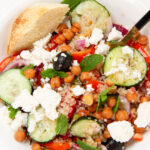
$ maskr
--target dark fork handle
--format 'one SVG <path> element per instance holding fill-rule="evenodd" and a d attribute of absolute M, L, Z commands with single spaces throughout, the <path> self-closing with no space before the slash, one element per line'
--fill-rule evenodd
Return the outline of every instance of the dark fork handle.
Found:
<path fill-rule="evenodd" d="M 137 25 L 135 25 L 138 30 L 141 30 L 148 22 L 149 20 L 150 22 L 150 10 L 139 20 L 140 21 L 135 24 Z"/>

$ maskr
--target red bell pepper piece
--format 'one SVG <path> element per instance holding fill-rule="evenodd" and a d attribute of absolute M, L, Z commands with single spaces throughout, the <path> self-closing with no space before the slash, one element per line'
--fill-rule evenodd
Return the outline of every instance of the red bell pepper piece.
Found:
<path fill-rule="evenodd" d="M 70 144 L 68 142 L 62 143 L 54 142 L 50 142 L 48 143 L 42 144 L 42 146 L 49 150 L 67 150 L 71 148 Z"/>
<path fill-rule="evenodd" d="M 15 58 L 15 56 L 11 56 L 7 57 L 3 60 L 0 62 L 0 72 L 2 72 L 8 64 L 14 60 Z"/>
<path fill-rule="evenodd" d="M 136 49 L 142 54 L 145 59 L 147 63 L 150 63 L 150 53 L 146 50 L 143 48 L 142 47 L 139 43 L 134 43 L 129 46 L 131 46 Z"/>
<path fill-rule="evenodd" d="M 92 84 L 92 88 L 96 91 L 98 89 L 98 85 L 101 85 L 99 84 L 104 85 L 104 84 L 105 83 L 94 80 L 89 81 L 86 85 L 86 86 L 90 84 Z"/>
<path fill-rule="evenodd" d="M 142 141 L 143 139 L 143 137 L 141 133 L 135 133 L 133 137 L 132 138 L 133 140 L 138 141 Z"/>
<path fill-rule="evenodd" d="M 78 60 L 76 61 L 81 62 L 84 57 L 90 54 L 94 54 L 95 52 L 95 47 L 96 46 L 92 45 L 90 47 L 82 51 L 73 52 L 72 54 L 73 60 Z"/>

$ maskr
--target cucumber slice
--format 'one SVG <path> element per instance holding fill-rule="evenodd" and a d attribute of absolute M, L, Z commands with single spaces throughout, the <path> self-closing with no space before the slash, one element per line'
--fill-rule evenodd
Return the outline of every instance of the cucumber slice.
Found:
<path fill-rule="evenodd" d="M 147 65 L 144 58 L 141 54 L 140 52 L 133 48 L 129 47 L 133 55 L 133 57 L 127 53 L 128 54 L 123 53 L 124 46 L 120 46 L 111 50 L 107 56 L 105 60 L 104 66 L 103 70 L 105 75 L 113 81 L 116 85 L 121 86 L 129 87 L 134 86 L 140 83 L 144 78 L 147 72 Z"/>
<path fill-rule="evenodd" d="M 80 23 L 81 27 L 81 31 L 82 29 L 83 31 L 87 29 L 88 28 L 94 29 L 96 27 L 102 29 L 103 33 L 104 32 L 107 30 L 107 26 L 109 22 L 110 16 L 110 14 L 108 10 L 102 5 L 96 1 L 94 0 L 88 0 L 81 2 L 71 13 L 72 21 L 73 23 L 76 22 Z M 91 21 L 91 26 L 90 24 Z"/>
<path fill-rule="evenodd" d="M 36 125 L 34 131 L 31 133 L 30 134 L 29 129 L 28 131 L 30 136 L 34 141 L 42 143 L 45 143 L 50 141 L 57 135 L 56 130 L 57 120 L 51 121 L 53 120 L 48 119 L 45 115 L 44 117 L 41 121 L 37 122 L 35 120 L 35 115 L 30 113 L 28 117 L 28 127 L 36 122 Z M 37 111 L 40 113 L 44 113 L 44 110 L 41 108 L 40 107 Z"/>
<path fill-rule="evenodd" d="M 98 121 L 97 119 L 91 116 L 85 116 L 87 117 L 82 117 L 75 121 L 72 125 L 70 131 L 71 129 L 71 134 L 75 136 L 81 137 L 83 138 L 99 134 L 101 133 L 102 126 Z"/>
<path fill-rule="evenodd" d="M 20 69 L 11 69 L 5 72 L 0 75 L 0 98 L 4 101 L 9 104 L 12 104 L 17 96 L 25 89 L 29 89 L 28 90 L 31 94 L 32 90 L 32 87 L 30 82 L 26 77 L 21 74 Z"/>

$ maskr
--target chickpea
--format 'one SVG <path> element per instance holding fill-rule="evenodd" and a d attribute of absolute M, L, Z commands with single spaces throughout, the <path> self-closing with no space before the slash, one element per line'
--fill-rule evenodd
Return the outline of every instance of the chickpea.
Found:
<path fill-rule="evenodd" d="M 31 79 L 35 77 L 36 71 L 32 69 L 28 69 L 24 71 L 24 75 L 25 75 L 27 79 Z"/>
<path fill-rule="evenodd" d="M 138 96 L 138 94 L 136 92 L 134 93 L 130 91 L 128 91 L 126 95 L 127 98 L 129 102 L 133 102 L 131 103 L 137 102 Z"/>
<path fill-rule="evenodd" d="M 144 133 L 145 132 L 145 128 L 138 128 L 135 124 L 134 129 L 135 133 Z"/>
<path fill-rule="evenodd" d="M 51 83 L 51 86 L 53 89 L 58 88 L 61 86 L 61 81 L 59 77 L 55 77 L 51 78 L 50 85 Z"/>
<path fill-rule="evenodd" d="M 82 28 L 81 27 L 79 23 L 75 22 L 74 21 L 73 26 L 76 27 L 78 29 Z"/>
<path fill-rule="evenodd" d="M 147 45 L 148 41 L 148 40 L 147 36 L 143 35 L 141 35 L 138 39 L 138 43 L 140 43 L 142 45 Z"/>
<path fill-rule="evenodd" d="M 115 97 L 109 97 L 107 101 L 107 105 L 112 108 L 113 107 L 116 105 L 116 101 Z"/>
<path fill-rule="evenodd" d="M 64 28 L 65 29 L 68 29 L 68 26 L 65 24 L 60 24 L 58 27 L 58 31 L 59 33 L 63 33 Z"/>
<path fill-rule="evenodd" d="M 68 76 L 64 78 L 64 82 L 67 83 L 72 83 L 74 80 L 74 76 L 71 72 L 67 72 Z"/>
<path fill-rule="evenodd" d="M 99 143 L 103 142 L 102 141 L 102 139 L 100 138 L 96 138 L 94 141 L 94 142 Z"/>
<path fill-rule="evenodd" d="M 78 33 L 80 30 L 77 28 L 73 26 L 72 25 L 71 30 L 73 33 Z"/>
<path fill-rule="evenodd" d="M 82 72 L 80 76 L 80 80 L 83 82 L 91 80 L 92 77 L 91 76 L 89 72 Z"/>
<path fill-rule="evenodd" d="M 102 113 L 100 112 L 95 112 L 94 115 L 94 117 L 98 119 L 99 120 L 103 120 Z"/>
<path fill-rule="evenodd" d="M 115 116 L 116 120 L 119 121 L 128 120 L 128 113 L 124 110 L 118 110 Z"/>
<path fill-rule="evenodd" d="M 55 40 L 56 44 L 60 45 L 64 43 L 65 41 L 65 36 L 63 34 L 59 34 L 61 35 L 58 35 L 58 38 L 57 36 Z"/>
<path fill-rule="evenodd" d="M 81 72 L 81 67 L 79 66 L 73 66 L 71 67 L 71 71 L 74 75 L 78 76 Z"/>
<path fill-rule="evenodd" d="M 107 128 L 105 128 L 103 132 L 103 137 L 107 139 L 111 137 L 111 136 Z"/>
<path fill-rule="evenodd" d="M 94 101 L 94 97 L 93 96 L 89 94 L 85 94 L 82 98 L 83 101 L 86 105 L 91 106 L 92 106 Z"/>
<path fill-rule="evenodd" d="M 106 119 L 109 119 L 113 117 L 113 113 L 111 108 L 107 107 L 105 107 L 102 112 L 102 117 Z"/>
<path fill-rule="evenodd" d="M 14 137 L 17 142 L 21 142 L 25 141 L 26 137 L 26 135 L 25 131 L 19 129 L 15 134 Z"/>
<path fill-rule="evenodd" d="M 86 116 L 90 115 L 89 111 L 85 110 L 80 110 L 78 113 L 79 117 Z"/>
<path fill-rule="evenodd" d="M 89 112 L 93 113 L 96 112 L 97 106 L 97 104 L 93 104 L 93 105 L 88 107 L 87 110 L 88 108 Z"/>
<path fill-rule="evenodd" d="M 141 103 L 145 102 L 149 102 L 150 101 L 150 97 L 148 97 L 144 96 L 146 97 L 141 97 L 140 102 Z"/>
<path fill-rule="evenodd" d="M 42 150 L 42 147 L 39 145 L 41 144 L 35 143 L 32 145 L 32 150 Z"/>
<path fill-rule="evenodd" d="M 61 51 L 63 52 L 67 52 L 71 50 L 72 48 L 68 45 L 64 45 L 60 47 Z"/>
<path fill-rule="evenodd" d="M 69 29 L 64 29 L 63 33 L 64 37 L 68 40 L 70 40 L 74 37 L 74 33 Z"/>
<path fill-rule="evenodd" d="M 114 83 L 110 80 L 112 79 L 107 78 L 105 81 L 108 86 L 114 86 Z"/>

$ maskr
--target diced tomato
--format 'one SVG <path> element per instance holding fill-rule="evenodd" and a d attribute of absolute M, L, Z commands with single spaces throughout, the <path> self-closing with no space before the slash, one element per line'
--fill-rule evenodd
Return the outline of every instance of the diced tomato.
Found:
<path fill-rule="evenodd" d="M 10 56 L 6 58 L 0 62 L 0 72 L 2 72 L 8 64 L 14 60 L 15 58 L 15 56 Z"/>
<path fill-rule="evenodd" d="M 136 91 L 135 87 L 131 87 L 130 90 L 133 92 L 131 93 L 136 93 Z"/>
<path fill-rule="evenodd" d="M 53 36 L 50 42 L 50 46 L 48 46 L 47 50 L 50 51 L 51 51 L 56 48 L 57 48 L 58 45 L 55 41 L 55 40 L 58 36 L 60 34 L 55 34 L 57 35 Z"/>
<path fill-rule="evenodd" d="M 135 133 L 133 137 L 132 138 L 133 140 L 138 141 L 142 141 L 143 139 L 143 135 L 139 133 Z"/>
<path fill-rule="evenodd" d="M 98 85 L 101 85 L 99 84 L 104 85 L 104 84 L 105 83 L 94 80 L 89 81 L 86 85 L 86 86 L 90 84 L 92 84 L 92 88 L 96 91 L 98 89 Z"/>
<path fill-rule="evenodd" d="M 72 106 L 70 107 L 72 107 L 72 111 L 68 114 L 68 119 L 71 119 L 73 116 L 76 110 L 76 104 Z"/>
<path fill-rule="evenodd" d="M 70 144 L 68 142 L 62 143 L 54 142 L 51 142 L 47 143 L 41 145 L 49 150 L 67 150 L 71 148 Z"/>
<path fill-rule="evenodd" d="M 95 47 L 96 46 L 92 45 L 90 47 L 82 51 L 73 52 L 72 54 L 73 60 L 78 60 L 78 62 L 81 62 L 84 57 L 90 54 L 94 54 L 95 52 Z"/>
<path fill-rule="evenodd" d="M 142 47 L 139 43 L 133 43 L 129 45 L 131 46 L 139 51 L 144 57 L 147 63 L 150 63 L 150 55 L 149 51 L 148 51 L 143 48 Z"/>

